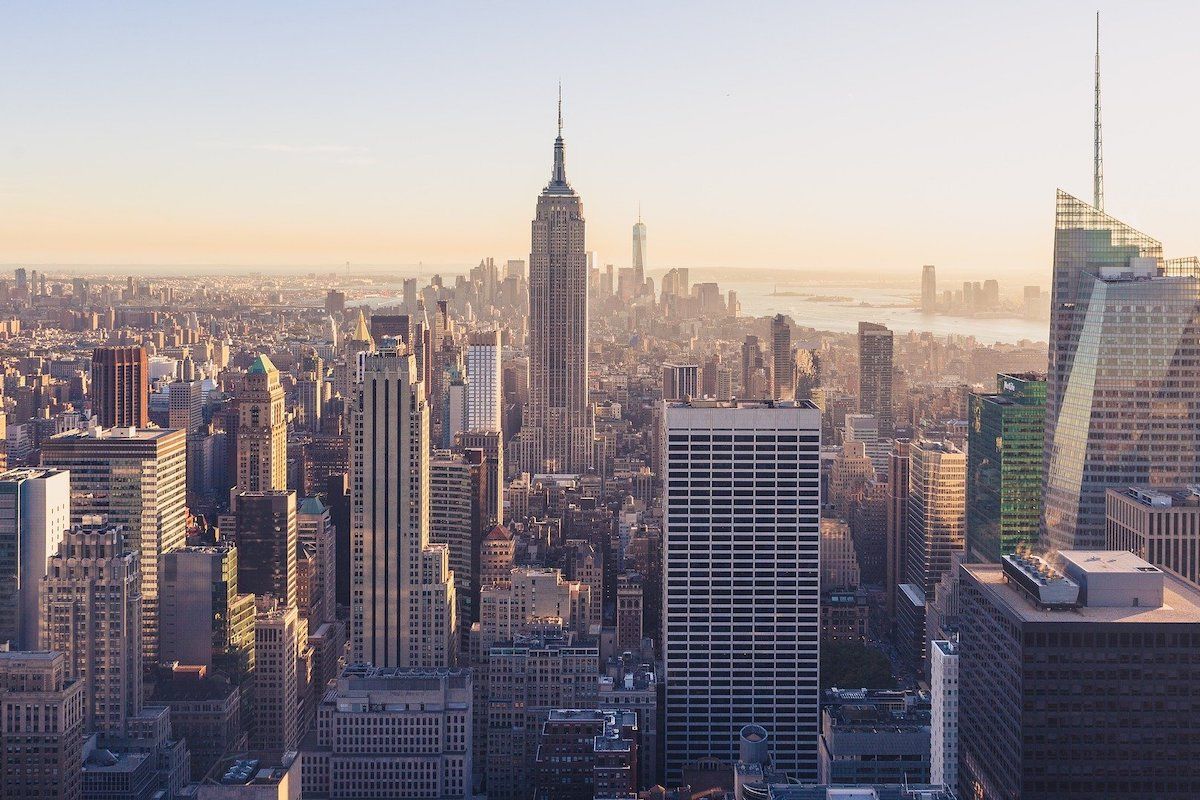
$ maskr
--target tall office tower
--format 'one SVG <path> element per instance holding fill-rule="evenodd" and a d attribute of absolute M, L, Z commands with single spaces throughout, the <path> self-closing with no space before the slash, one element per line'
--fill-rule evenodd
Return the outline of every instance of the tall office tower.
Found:
<path fill-rule="evenodd" d="M 770 364 L 764 357 L 759 338 L 752 334 L 746 336 L 741 347 L 741 386 L 738 398 L 745 399 L 763 399 L 770 395 Z"/>
<path fill-rule="evenodd" d="M 63 470 L 16 469 L 0 473 L 0 643 L 7 642 L 13 650 L 37 650 L 40 634 L 40 602 L 41 582 L 46 573 L 49 556 L 57 552 L 65 531 L 70 527 L 70 475 Z"/>
<path fill-rule="evenodd" d="M 351 606 L 353 660 L 383 667 L 433 667 L 454 665 L 457 650 L 456 599 L 447 546 L 429 543 L 429 413 L 422 381 L 418 379 L 414 355 L 388 352 L 369 354 L 364 360 L 364 376 L 355 411 L 352 504 L 353 576 Z"/>
<path fill-rule="evenodd" d="M 935 265 L 925 265 L 922 267 L 921 290 L 921 309 L 922 313 L 934 313 L 937 309 L 937 289 Z"/>
<path fill-rule="evenodd" d="M 935 640 L 930 643 L 931 688 L 930 783 L 955 788 L 958 784 L 958 736 L 959 704 L 958 645 L 957 641 Z"/>
<path fill-rule="evenodd" d="M 71 524 L 79 524 L 97 515 L 126 531 L 126 543 L 137 552 L 142 575 L 141 590 L 143 601 L 143 648 L 147 662 L 158 661 L 158 587 L 162 554 L 184 547 L 186 538 L 186 434 L 182 430 L 99 428 L 56 435 L 42 442 L 42 466 L 71 472 Z"/>
<path fill-rule="evenodd" d="M 482 464 L 472 464 L 462 455 L 446 450 L 437 450 L 429 460 L 429 542 L 447 546 L 457 602 L 456 614 L 460 628 L 466 629 L 477 616 L 473 601 L 478 597 L 479 563 L 479 544 L 482 534 L 479 520 L 482 503 Z"/>
<path fill-rule="evenodd" d="M 1081 201 L 1059 191 L 1057 200 L 1043 483 L 1045 505 L 1042 530 L 1045 543 L 1056 549 L 1100 547 L 1104 541 L 1105 490 L 1110 486 L 1187 484 L 1200 481 L 1200 406 L 1191 399 L 1200 396 L 1200 373 L 1191 361 L 1200 343 L 1196 320 L 1200 312 L 1200 279 L 1194 259 L 1163 260 L 1161 244 Z"/>
<path fill-rule="evenodd" d="M 229 539 L 238 548 L 238 584 L 240 590 L 260 598 L 269 595 L 284 605 L 291 606 L 297 603 L 297 552 L 298 530 L 296 492 L 289 491 L 235 491 L 232 496 L 232 511 L 219 517 L 219 524 L 223 537 Z"/>
<path fill-rule="evenodd" d="M 872 414 L 879 420 L 879 431 L 882 436 L 891 437 L 893 430 L 893 402 L 892 389 L 893 367 L 893 332 L 880 324 L 859 321 L 858 330 L 859 360 L 859 382 L 858 411 Z"/>
<path fill-rule="evenodd" d="M 168 427 L 172 429 L 181 429 L 190 434 L 197 432 L 203 424 L 203 408 L 201 388 L 201 382 L 196 380 L 179 380 L 168 384 Z"/>
<path fill-rule="evenodd" d="M 266 492 L 287 489 L 287 428 L 284 403 L 285 397 L 278 370 L 267 356 L 260 354 L 247 370 L 242 387 L 237 391 L 235 400 L 238 413 L 237 442 L 237 489 L 250 492 Z"/>
<path fill-rule="evenodd" d="M 296 384 L 300 417 L 299 423 L 306 430 L 312 433 L 319 433 L 321 429 L 321 422 L 326 393 L 324 376 L 325 368 L 322 359 L 316 353 L 308 352 L 301 356 Z"/>
<path fill-rule="evenodd" d="M 501 358 L 502 352 L 500 332 L 496 330 L 469 333 L 466 357 L 467 381 L 467 411 L 465 431 L 500 431 L 502 420 L 502 371 Z"/>
<path fill-rule="evenodd" d="M 346 296 L 344 291 L 334 289 L 330 289 L 327 293 L 325 304 L 325 311 L 327 315 L 339 315 L 345 312 L 345 308 Z"/>
<path fill-rule="evenodd" d="M 460 434 L 466 429 L 468 412 L 468 380 L 460 364 L 450 364 L 446 366 L 442 384 L 444 394 L 441 407 L 442 418 L 434 437 L 437 446 L 443 449 L 448 448 L 456 435 Z"/>
<path fill-rule="evenodd" d="M 998 563 L 1001 555 L 1014 552 L 1019 544 L 1030 545 L 1036 543 L 1041 516 L 1041 496 L 1045 415 L 1046 383 L 1043 375 L 1031 374 L 998 374 L 995 394 L 970 394 L 968 415 L 966 548 L 969 561 Z"/>
<path fill-rule="evenodd" d="M 3 776 L 2 796 L 16 800 L 81 800 L 85 705 L 86 701 L 83 681 L 72 676 L 66 655 L 56 652 L 0 651 L 0 772 Z"/>
<path fill-rule="evenodd" d="M 667 401 L 681 401 L 699 397 L 699 367 L 694 364 L 682 364 L 664 363 L 662 369 L 662 391 L 663 399 Z"/>
<path fill-rule="evenodd" d="M 666 780 L 679 781 L 683 764 L 705 758 L 734 762 L 737 733 L 744 725 L 769 720 L 777 743 L 774 764 L 800 781 L 816 780 L 819 696 L 820 413 L 812 403 L 784 404 L 696 402 L 666 405 L 663 554 L 665 583 L 663 617 L 666 678 Z M 748 580 L 753 589 L 730 591 Z"/>
<path fill-rule="evenodd" d="M 257 608 L 254 623 L 255 674 L 254 679 L 254 718 L 250 733 L 250 747 L 257 750 L 284 751 L 292 749 L 298 744 L 300 735 L 299 708 L 300 687 L 299 660 L 300 634 L 297 608 L 293 605 L 284 607 L 272 598 L 256 599 Z"/>
<path fill-rule="evenodd" d="M 380 345 L 384 344 L 383 340 L 388 337 L 398 343 L 408 344 L 411 336 L 411 317 L 407 314 L 372 314 L 369 323 L 370 333 L 373 341 Z"/>
<path fill-rule="evenodd" d="M 529 319 L 529 402 L 524 413 L 523 426 L 516 441 L 516 457 L 521 470 L 533 473 L 583 473 L 592 465 L 594 424 L 588 389 L 588 343 L 589 331 L 584 220 L 581 199 L 566 180 L 560 98 L 559 131 L 554 147 L 554 164 L 551 179 L 538 198 L 536 215 L 533 221 L 529 281 L 530 308 Z"/>
<path fill-rule="evenodd" d="M 460 435 L 455 445 L 464 450 L 482 450 L 484 468 L 483 477 L 486 483 L 485 498 L 481 512 L 481 529 L 487 529 L 494 525 L 502 525 L 504 521 L 504 441 L 501 431 L 467 431 Z"/>
<path fill-rule="evenodd" d="M 950 442 L 919 440 L 911 443 L 909 450 L 910 462 L 909 491 L 907 513 L 906 582 L 921 587 L 927 597 L 932 596 L 934 587 L 952 566 L 952 555 L 964 549 L 966 486 L 966 455 Z"/>
<path fill-rule="evenodd" d="M 1176 576 L 1165 573 L 1130 553 L 1111 551 L 1059 551 L 1056 564 L 1029 557 L 1005 556 L 1001 564 L 963 565 L 959 568 L 960 624 L 959 669 L 959 796 L 1032 800 L 1082 800 L 1132 798 L 1179 800 L 1200 796 L 1200 774 L 1192 767 L 1200 758 L 1200 721 L 1190 703 L 1178 700 L 1194 692 L 1196 642 L 1200 640 L 1200 589 Z"/>
<path fill-rule="evenodd" d="M 567 708 L 595 708 L 598 691 L 599 656 L 597 644 L 573 644 L 560 633 L 547 632 L 533 637 L 518 636 L 514 641 L 498 643 L 487 652 L 487 670 L 481 674 L 481 680 L 486 680 L 485 695 L 487 699 L 486 723 L 475 730 L 485 739 L 476 743 L 476 751 L 484 760 L 485 783 L 489 800 L 523 800 L 529 797 L 535 772 L 538 736 L 552 710 Z"/>
<path fill-rule="evenodd" d="M 182 548 L 165 555 L 161 591 L 161 663 L 175 662 L 221 672 L 236 686 L 249 675 L 254 663 L 254 633 L 255 597 L 241 592 L 238 582 L 238 549 L 231 546 L 198 546 Z"/>
<path fill-rule="evenodd" d="M 771 320 L 772 360 L 772 396 L 777 400 L 794 398 L 795 363 L 791 345 L 792 338 L 790 325 L 782 314 L 778 314 Z"/>
<path fill-rule="evenodd" d="M 1193 583 L 1200 584 L 1200 486 L 1193 484 L 1186 486 L 1138 486 L 1111 488 L 1107 491 L 1106 524 L 1106 547 L 1131 552 L 1156 566 L 1172 570 Z"/>
<path fill-rule="evenodd" d="M 42 628 L 40 649 L 65 653 L 69 675 L 83 680 L 86 695 L 85 730 L 124 736 L 128 718 L 137 716 L 142 708 L 142 610 L 141 579 L 137 554 L 128 550 L 123 529 L 116 527 L 76 527 L 65 534 L 57 553 L 50 558 L 48 570 L 42 585 Z"/>
<path fill-rule="evenodd" d="M 316 495 L 304 499 L 298 508 L 297 517 L 298 551 L 313 565 L 309 571 L 310 582 L 307 594 L 309 599 L 307 618 L 310 631 L 316 631 L 320 623 L 336 621 L 336 533 L 331 511 Z"/>
<path fill-rule="evenodd" d="M 907 557 L 906 548 L 908 524 L 907 520 L 911 465 L 910 454 L 910 439 L 899 439 L 894 441 L 889 459 L 886 560 L 886 602 L 889 619 L 894 622 L 896 613 L 897 589 L 905 580 Z"/>
<path fill-rule="evenodd" d="M 91 370 L 93 414 L 102 427 L 146 427 L 149 423 L 148 405 L 149 399 L 149 370 L 146 350 L 140 346 L 118 346 L 114 347 L 98 347 L 93 352 Z"/>
<path fill-rule="evenodd" d="M 454 669 L 384 669 L 367 665 L 348 666 L 318 706 L 315 742 L 307 742 L 302 752 L 304 796 L 339 798 L 399 797 L 433 800 L 463 800 L 472 796 L 472 709 L 474 689 L 471 671 Z"/>
<path fill-rule="evenodd" d="M 632 241 L 633 245 L 631 265 L 634 271 L 638 294 L 645 284 L 645 268 L 647 261 L 647 229 L 641 218 L 639 209 L 639 217 L 632 230 Z"/>
<path fill-rule="evenodd" d="M 403 303 L 404 307 L 409 314 L 415 313 L 417 305 L 418 286 L 416 278 L 405 278 L 403 281 Z"/>

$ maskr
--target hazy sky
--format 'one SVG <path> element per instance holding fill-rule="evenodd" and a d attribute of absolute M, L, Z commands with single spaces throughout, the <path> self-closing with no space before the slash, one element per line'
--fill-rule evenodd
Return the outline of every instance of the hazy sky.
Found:
<path fill-rule="evenodd" d="M 604 261 L 628 264 L 630 228 L 642 203 L 652 268 L 679 265 L 916 272 L 927 262 L 944 271 L 999 275 L 1048 272 L 1055 187 L 1091 196 L 1092 4 L 1067 2 L 945 3 L 558 3 L 5 3 L 0 28 L 0 263 L 458 264 L 527 255 L 534 202 L 550 171 L 557 80 L 564 86 L 568 176 L 584 199 L 589 247 Z M 1200 226 L 1196 226 L 1200 121 L 1200 4 L 1192 2 L 1103 5 L 1107 210 L 1163 240 L 1169 256 L 1200 253 Z"/>

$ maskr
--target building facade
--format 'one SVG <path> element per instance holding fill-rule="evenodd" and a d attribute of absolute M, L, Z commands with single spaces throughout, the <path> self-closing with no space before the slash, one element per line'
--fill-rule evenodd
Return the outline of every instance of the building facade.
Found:
<path fill-rule="evenodd" d="M 887 437 L 892 435 L 894 426 L 893 421 L 893 332 L 884 325 L 861 321 L 858 326 L 859 366 L 858 409 L 860 413 L 872 414 L 878 419 L 880 435 Z"/>
<path fill-rule="evenodd" d="M 65 531 L 70 527 L 70 474 L 60 470 L 17 469 L 0 473 L 0 642 L 8 642 L 13 650 L 36 650 L 40 636 L 40 600 L 41 582 L 46 573 L 48 557 L 57 552 Z"/>
<path fill-rule="evenodd" d="M 60 652 L 37 651 L 0 651 L 0 772 L 3 776 L 3 797 L 8 798 L 37 798 L 41 800 L 82 800 L 82 753 L 86 701 L 83 681 L 72 676 L 66 656 Z"/>
<path fill-rule="evenodd" d="M 145 428 L 149 423 L 149 372 L 147 352 L 142 346 L 98 347 L 93 351 L 91 365 L 91 394 L 93 415 L 102 427 Z"/>

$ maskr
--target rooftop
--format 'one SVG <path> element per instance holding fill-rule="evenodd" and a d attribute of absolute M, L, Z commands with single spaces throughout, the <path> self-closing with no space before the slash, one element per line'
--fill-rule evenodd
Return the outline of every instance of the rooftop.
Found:
<path fill-rule="evenodd" d="M 1200 484 L 1192 484 L 1184 486 L 1163 486 L 1159 487 L 1135 486 L 1108 489 L 1108 495 L 1123 498 L 1149 508 L 1164 509 L 1181 506 L 1200 507 Z"/>
<path fill-rule="evenodd" d="M 1200 589 L 1171 574 L 1163 573 L 1163 604 L 1157 607 L 1135 606 L 1094 606 L 1082 605 L 1065 610 L 1061 609 L 1040 608 L 1030 603 L 1019 589 L 1007 581 L 1000 564 L 963 564 L 960 568 L 963 574 L 969 575 L 1002 607 L 1007 609 L 1014 617 L 1024 622 L 1037 623 L 1185 623 L 1200 624 Z M 1065 551 L 1074 555 L 1081 551 Z"/>

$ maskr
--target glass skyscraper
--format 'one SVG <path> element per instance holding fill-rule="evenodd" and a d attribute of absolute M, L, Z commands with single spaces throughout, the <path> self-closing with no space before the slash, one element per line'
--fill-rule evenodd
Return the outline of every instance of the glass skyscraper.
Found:
<path fill-rule="evenodd" d="M 1001 555 L 1014 552 L 1017 544 L 1033 544 L 1037 539 L 1041 513 L 1041 487 L 1045 416 L 1046 384 L 1044 376 L 1032 374 L 999 374 L 995 393 L 970 395 L 967 461 L 967 520 L 966 545 L 969 561 L 998 563 Z"/>
<path fill-rule="evenodd" d="M 1057 197 L 1044 464 L 1043 543 L 1058 550 L 1104 547 L 1105 491 L 1109 486 L 1183 484 L 1200 481 L 1200 266 L 1195 258 L 1164 261 L 1160 243 L 1060 190 Z"/>

